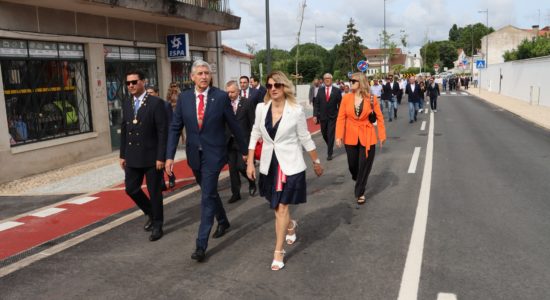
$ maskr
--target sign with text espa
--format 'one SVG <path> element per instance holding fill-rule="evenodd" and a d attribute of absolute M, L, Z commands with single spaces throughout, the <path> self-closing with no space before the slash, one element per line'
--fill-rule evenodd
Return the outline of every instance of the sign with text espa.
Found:
<path fill-rule="evenodd" d="M 186 33 L 179 33 L 181 34 L 167 35 L 167 56 L 169 60 L 190 60 L 189 41 L 189 35 Z"/>

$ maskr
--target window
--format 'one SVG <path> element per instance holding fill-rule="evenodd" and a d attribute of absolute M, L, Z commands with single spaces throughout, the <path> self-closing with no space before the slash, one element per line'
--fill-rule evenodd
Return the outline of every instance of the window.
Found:
<path fill-rule="evenodd" d="M 83 45 L 64 43 L 0 39 L 0 66 L 2 71 L 8 127 L 12 146 L 14 146 L 88 132 L 92 130 L 87 79 L 86 64 L 84 57 Z"/>

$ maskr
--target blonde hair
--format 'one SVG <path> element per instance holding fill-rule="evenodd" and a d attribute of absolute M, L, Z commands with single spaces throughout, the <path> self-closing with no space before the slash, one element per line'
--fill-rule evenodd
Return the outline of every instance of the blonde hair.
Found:
<path fill-rule="evenodd" d="M 268 83 L 269 79 L 273 79 L 276 83 L 280 83 L 284 84 L 284 88 L 283 89 L 285 96 L 286 100 L 293 105 L 297 105 L 297 103 L 296 99 L 294 95 L 294 86 L 292 83 L 286 76 L 283 72 L 279 71 L 274 71 L 267 76 L 266 80 L 266 84 Z M 264 103 L 266 103 L 271 99 L 270 94 L 270 90 L 268 90 L 264 98 Z"/>
<path fill-rule="evenodd" d="M 370 92 L 370 86 L 367 78 L 365 74 L 361 72 L 357 72 L 352 74 L 351 78 L 355 79 L 359 81 L 359 90 L 360 94 L 364 97 L 368 97 L 368 96 Z"/>

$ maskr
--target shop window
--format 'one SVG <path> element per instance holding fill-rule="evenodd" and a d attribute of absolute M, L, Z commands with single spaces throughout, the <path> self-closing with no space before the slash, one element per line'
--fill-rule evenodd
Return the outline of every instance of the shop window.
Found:
<path fill-rule="evenodd" d="M 88 132 L 92 130 L 87 78 L 87 69 L 84 57 L 83 45 L 51 42 L 11 40 L 0 40 L 0 67 L 2 71 L 7 118 L 7 123 L 10 136 L 10 144 L 14 146 Z"/>

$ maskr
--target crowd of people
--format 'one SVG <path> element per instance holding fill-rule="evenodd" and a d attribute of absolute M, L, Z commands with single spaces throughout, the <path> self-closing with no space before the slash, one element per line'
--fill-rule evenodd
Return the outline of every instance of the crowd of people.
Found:
<path fill-rule="evenodd" d="M 144 229 L 151 232 L 149 239 L 155 241 L 163 237 L 163 190 L 166 190 L 165 173 L 170 187 L 175 186 L 174 158 L 179 142 L 185 143 L 187 162 L 201 191 L 201 214 L 195 249 L 190 258 L 200 262 L 204 261 L 215 219 L 218 223 L 211 238 L 219 238 L 225 235 L 231 225 L 218 191 L 218 180 L 222 168 L 228 163 L 231 187 L 230 204 L 241 200 L 241 176 L 247 181 L 249 194 L 252 198 L 258 193 L 266 199 L 275 216 L 275 244 L 271 269 L 280 271 L 284 266 L 284 245 L 292 245 L 297 239 L 297 221 L 291 217 L 290 206 L 307 202 L 306 163 L 302 149 L 307 152 L 316 175 L 321 176 L 324 171 L 314 143 L 308 130 L 304 109 L 296 100 L 294 86 L 284 73 L 276 71 L 269 74 L 263 87 L 257 77 L 243 76 L 225 83 L 224 90 L 212 86 L 212 72 L 209 63 L 199 60 L 193 63 L 191 74 L 194 88 L 181 92 L 176 83 L 171 83 L 166 94 L 166 100 L 160 99 L 157 87 L 145 86 L 145 76 L 139 69 L 126 73 L 126 85 L 132 98 L 124 102 L 121 132 L 120 164 L 125 172 L 126 192 L 147 217 Z M 357 204 L 365 204 L 367 181 L 373 165 L 377 145 L 383 146 L 386 139 L 385 121 L 396 120 L 403 93 L 408 95 L 410 122 L 416 121 L 418 112 L 422 109 L 425 93 L 430 99 L 431 110 L 436 111 L 439 86 L 431 79 L 410 77 L 408 81 L 394 77 L 369 82 L 364 73 L 353 73 L 348 82 L 334 82 L 331 73 L 325 73 L 321 80 L 315 79 L 310 87 L 309 99 L 313 109 L 313 121 L 320 124 L 323 139 L 327 145 L 327 161 L 333 160 L 334 146 L 345 148 L 349 171 L 354 182 L 354 197 Z M 143 192 L 141 184 L 145 177 L 148 195 Z"/>

